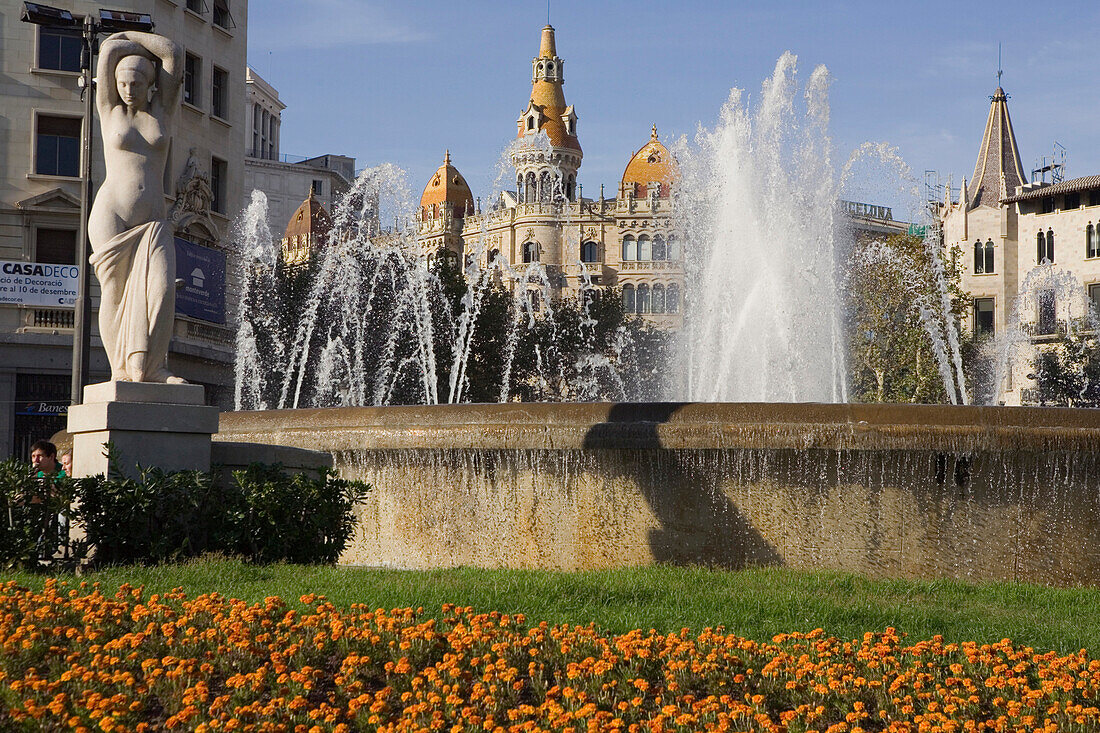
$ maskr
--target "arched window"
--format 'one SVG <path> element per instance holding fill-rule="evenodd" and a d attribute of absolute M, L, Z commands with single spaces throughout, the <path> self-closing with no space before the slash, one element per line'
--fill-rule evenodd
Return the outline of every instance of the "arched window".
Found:
<path fill-rule="evenodd" d="M 1089 224 L 1086 229 L 1087 257 L 1091 258 L 1100 257 L 1100 226 L 1096 226 Z"/>
<path fill-rule="evenodd" d="M 524 202 L 523 176 L 518 175 L 516 183 L 517 198 L 520 204 Z"/>
<path fill-rule="evenodd" d="M 533 116 L 528 118 L 527 123 L 527 130 L 533 130 L 535 125 L 535 119 Z"/>
<path fill-rule="evenodd" d="M 581 251 L 581 258 L 583 262 L 599 262 L 599 252 L 598 243 L 594 241 L 587 241 L 582 244 Z"/>
<path fill-rule="evenodd" d="M 665 290 L 664 286 L 660 284 L 653 285 L 652 296 L 652 312 L 656 314 L 663 314 L 665 311 Z"/>
<path fill-rule="evenodd" d="M 635 312 L 636 306 L 635 289 L 632 284 L 627 284 L 623 286 L 622 293 L 623 308 L 626 313 L 631 313 Z"/>
<path fill-rule="evenodd" d="M 568 178 L 566 196 L 571 201 L 575 199 L 575 175 L 571 174 Z"/>
<path fill-rule="evenodd" d="M 552 200 L 553 190 L 553 186 L 551 176 L 548 171 L 544 171 L 540 176 L 539 181 L 539 186 L 540 192 L 539 199 L 541 202 L 548 203 Z"/>
<path fill-rule="evenodd" d="M 650 289 L 647 284 L 642 284 L 638 286 L 637 293 L 637 313 L 642 314 L 651 313 Z"/>
<path fill-rule="evenodd" d="M 492 266 L 494 262 L 500 260 L 500 253 L 499 249 L 494 248 L 489 252 L 487 260 L 488 265 Z M 501 261 L 500 264 L 504 264 Z"/>
<path fill-rule="evenodd" d="M 974 274 L 983 274 L 984 272 L 983 244 L 979 241 L 974 242 Z"/>
<path fill-rule="evenodd" d="M 652 248 L 652 259 L 656 261 L 664 261 L 666 258 L 666 247 L 664 239 L 661 235 L 655 235 L 654 238 Z"/>
<path fill-rule="evenodd" d="M 1036 236 L 1037 256 L 1037 263 L 1042 264 L 1046 254 L 1046 249 L 1045 236 L 1043 232 L 1039 231 Z"/>
<path fill-rule="evenodd" d="M 638 259 L 641 261 L 647 261 L 652 260 L 652 243 L 648 236 L 643 234 L 638 237 Z"/>
<path fill-rule="evenodd" d="M 539 262 L 539 249 L 537 243 L 528 241 L 523 246 L 523 263 Z"/>
<path fill-rule="evenodd" d="M 670 284 L 667 289 L 665 301 L 667 313 L 677 313 L 679 309 L 680 287 L 676 284 Z"/>
<path fill-rule="evenodd" d="M 633 236 L 628 234 L 622 239 L 622 261 L 633 261 L 637 259 L 637 249 L 635 240 Z"/>
<path fill-rule="evenodd" d="M 995 272 L 994 265 L 994 245 L 992 240 L 988 240 L 984 246 L 984 272 L 987 274 Z"/>
<path fill-rule="evenodd" d="M 1055 262 L 1055 244 L 1054 233 L 1052 229 L 1048 229 L 1046 238 L 1047 250 L 1047 258 L 1051 263 Z"/>
<path fill-rule="evenodd" d="M 537 187 L 535 174 L 532 172 L 528 172 L 526 176 L 526 187 L 524 198 L 525 203 L 534 203 L 537 199 Z"/>
<path fill-rule="evenodd" d="M 667 259 L 671 261 L 677 261 L 681 260 L 682 253 L 681 251 L 679 239 L 673 235 L 668 238 L 667 247 Z"/>

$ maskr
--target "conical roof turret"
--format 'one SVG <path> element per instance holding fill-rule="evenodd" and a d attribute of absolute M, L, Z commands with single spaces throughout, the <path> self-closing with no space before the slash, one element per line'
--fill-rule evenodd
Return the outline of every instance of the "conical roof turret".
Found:
<path fill-rule="evenodd" d="M 1007 105 L 1007 96 L 1002 88 L 998 87 L 991 98 L 991 106 L 974 172 L 966 191 L 970 206 L 975 208 L 981 206 L 998 207 L 1003 196 L 1012 194 L 1018 186 L 1025 184 L 1027 180 L 1023 170 Z"/>
<path fill-rule="evenodd" d="M 566 104 L 564 92 L 564 63 L 556 54 L 555 29 L 548 24 L 542 29 L 538 56 L 532 60 L 532 90 L 529 103 L 518 121 L 518 139 L 545 131 L 553 146 L 567 148 L 581 152 L 576 132 L 577 117 L 572 107 Z"/>

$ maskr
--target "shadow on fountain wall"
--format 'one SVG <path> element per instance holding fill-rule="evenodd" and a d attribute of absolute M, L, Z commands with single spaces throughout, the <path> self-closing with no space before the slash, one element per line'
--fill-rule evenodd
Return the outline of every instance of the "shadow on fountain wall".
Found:
<path fill-rule="evenodd" d="M 618 460 L 603 462 L 611 478 L 631 482 L 643 496 L 661 528 L 649 531 L 649 544 L 653 559 L 659 563 L 682 565 L 699 564 L 735 569 L 751 566 L 783 564 L 783 557 L 741 512 L 736 504 L 723 494 L 717 483 L 703 487 L 703 479 L 685 463 L 684 456 L 662 444 L 658 428 L 688 403 L 636 403 L 612 405 L 604 423 L 593 425 L 584 436 L 584 450 L 617 450 L 620 454 Z M 621 445 L 625 438 L 635 447 L 627 450 L 611 447 Z"/>

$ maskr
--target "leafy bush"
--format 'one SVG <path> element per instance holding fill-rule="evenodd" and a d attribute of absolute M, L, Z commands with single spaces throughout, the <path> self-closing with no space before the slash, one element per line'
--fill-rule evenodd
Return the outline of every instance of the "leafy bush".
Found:
<path fill-rule="evenodd" d="M 44 565 L 57 565 L 78 561 L 82 555 L 82 543 L 69 545 L 67 528 L 72 514 L 70 509 L 77 482 L 65 477 L 39 479 L 28 464 L 10 458 L 0 463 L 0 566 L 34 568 Z"/>
<path fill-rule="evenodd" d="M 140 469 L 137 480 L 117 475 L 54 480 L 48 485 L 33 477 L 28 465 L 11 460 L 0 464 L 0 508 L 6 512 L 0 533 L 0 565 L 29 567 L 56 566 L 63 559 L 74 561 L 84 556 L 86 546 L 93 547 L 96 564 L 167 562 L 213 553 L 240 556 L 256 562 L 332 563 L 336 560 L 350 538 L 356 522 L 352 510 L 370 488 L 367 484 L 341 479 L 332 471 L 322 470 L 314 474 L 287 474 L 281 466 L 254 464 L 230 475 L 192 471 L 166 472 L 159 469 Z M 59 551 L 68 535 L 65 527 L 70 519 L 82 526 L 87 539 Z"/>

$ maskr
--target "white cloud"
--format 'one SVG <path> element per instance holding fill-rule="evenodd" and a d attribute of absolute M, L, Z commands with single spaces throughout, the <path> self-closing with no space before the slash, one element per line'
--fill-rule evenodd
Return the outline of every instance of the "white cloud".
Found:
<path fill-rule="evenodd" d="M 256 52 L 284 49 L 323 49 L 344 46 L 411 43 L 426 40 L 428 34 L 373 2 L 358 0 L 262 0 L 249 7 L 249 47 Z"/>

